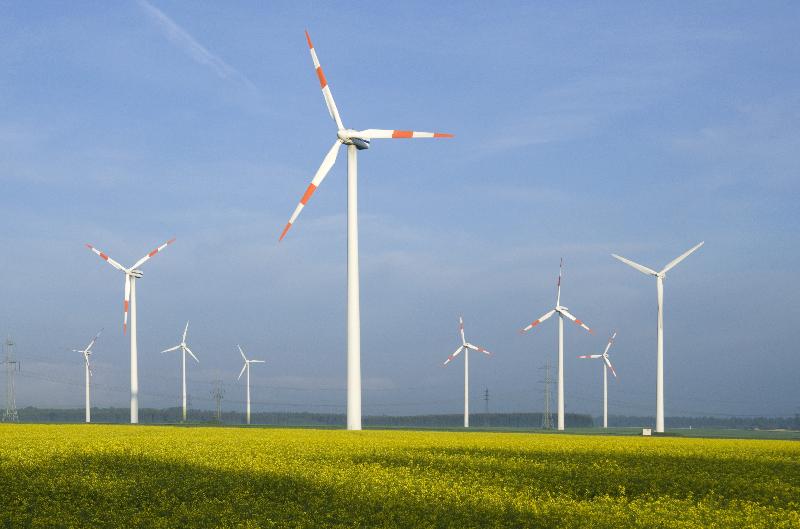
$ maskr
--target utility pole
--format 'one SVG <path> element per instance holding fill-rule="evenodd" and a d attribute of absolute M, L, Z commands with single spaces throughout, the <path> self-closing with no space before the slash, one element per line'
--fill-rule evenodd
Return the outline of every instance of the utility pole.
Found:
<path fill-rule="evenodd" d="M 489 392 L 488 388 L 485 388 L 484 395 L 483 400 L 484 398 L 485 404 L 485 412 L 488 416 L 489 410 Z"/>
<path fill-rule="evenodd" d="M 215 418 L 218 422 L 221 422 L 221 401 L 224 396 L 224 390 L 222 387 L 221 381 L 218 378 L 215 382 L 214 388 L 211 393 L 212 398 L 216 401 L 216 405 Z"/>
<path fill-rule="evenodd" d="M 15 400 L 14 372 L 19 370 L 19 363 L 13 359 L 13 351 L 14 343 L 9 335 L 4 343 L 5 353 L 5 357 L 4 362 L 6 370 L 6 407 L 5 412 L 2 418 L 2 422 L 18 422 L 18 413 Z"/>
<path fill-rule="evenodd" d="M 552 380 L 550 372 L 551 368 L 550 360 L 547 360 L 544 367 L 539 369 L 544 369 L 545 374 L 544 381 L 538 381 L 544 385 L 544 409 L 541 426 L 544 429 L 553 429 L 553 419 L 551 409 L 551 392 Z"/>

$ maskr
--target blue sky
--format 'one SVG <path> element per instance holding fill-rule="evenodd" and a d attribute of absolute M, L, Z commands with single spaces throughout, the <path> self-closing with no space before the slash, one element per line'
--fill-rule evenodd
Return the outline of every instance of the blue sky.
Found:
<path fill-rule="evenodd" d="M 157 352 L 176 343 L 186 319 L 191 320 L 190 344 L 203 363 L 189 369 L 194 407 L 210 407 L 211 380 L 220 376 L 227 385 L 226 407 L 238 410 L 243 399 L 236 342 L 268 363 L 253 370 L 255 410 L 345 410 L 345 156 L 336 165 L 282 244 L 277 237 L 335 136 L 322 98 L 302 31 L 308 27 L 346 126 L 453 132 L 454 140 L 378 140 L 359 157 L 364 398 L 364 413 L 457 413 L 461 408 L 462 363 L 439 367 L 457 344 L 457 318 L 464 314 L 469 339 L 497 353 L 470 363 L 474 409 L 483 409 L 477 394 L 488 386 L 495 411 L 538 411 L 542 408 L 541 365 L 555 359 L 556 327 L 554 320 L 523 337 L 517 330 L 553 306 L 559 257 L 565 259 L 563 303 L 598 332 L 594 336 L 566 327 L 566 410 L 600 413 L 600 367 L 574 357 L 600 350 L 612 328 L 620 333 L 612 354 L 620 377 L 610 388 L 610 413 L 652 414 L 655 402 L 655 281 L 611 259 L 612 251 L 657 269 L 701 239 L 707 244 L 669 274 L 665 297 L 666 414 L 792 414 L 798 411 L 797 291 L 800 109 L 797 33 L 800 9 L 795 3 L 746 3 L 573 5 L 404 2 L 391 4 L 138 2 L 25 4 L 0 1 L 0 166 L 3 257 L 0 261 L 0 332 L 13 334 L 24 366 L 18 384 L 18 405 L 82 405 L 81 359 L 67 352 L 106 328 L 96 350 L 95 405 L 127 405 L 128 345 L 120 330 L 123 277 L 82 246 L 89 241 L 127 266 L 173 235 L 178 241 L 146 265 L 138 288 L 142 406 L 177 404 L 179 361 Z"/>

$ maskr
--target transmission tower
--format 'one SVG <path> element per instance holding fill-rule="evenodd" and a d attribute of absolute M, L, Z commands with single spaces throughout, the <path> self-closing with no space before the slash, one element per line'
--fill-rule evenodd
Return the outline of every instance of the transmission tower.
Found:
<path fill-rule="evenodd" d="M 488 388 L 485 388 L 483 400 L 485 401 L 485 412 L 488 416 L 489 410 L 489 392 Z"/>
<path fill-rule="evenodd" d="M 542 417 L 541 427 L 544 429 L 553 429 L 553 419 L 551 409 L 551 388 L 552 384 L 550 360 L 547 360 L 544 367 L 539 369 L 544 369 L 544 380 L 539 382 L 544 385 L 544 411 Z"/>
<path fill-rule="evenodd" d="M 219 422 L 221 422 L 221 402 L 224 396 L 224 390 L 221 382 L 218 378 L 215 382 L 214 390 L 212 390 L 211 395 L 214 399 L 216 403 L 215 419 Z"/>
<path fill-rule="evenodd" d="M 19 363 L 13 359 L 13 351 L 14 343 L 9 335 L 4 343 L 5 353 L 5 357 L 4 362 L 6 370 L 6 408 L 2 420 L 4 422 L 18 422 L 18 413 L 15 400 L 14 372 L 19 370 Z"/>

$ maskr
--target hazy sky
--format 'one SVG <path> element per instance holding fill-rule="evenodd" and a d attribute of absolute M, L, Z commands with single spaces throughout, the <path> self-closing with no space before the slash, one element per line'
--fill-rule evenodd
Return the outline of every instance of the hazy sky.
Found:
<path fill-rule="evenodd" d="M 95 350 L 95 406 L 128 404 L 128 339 L 122 335 L 123 276 L 85 248 L 88 241 L 127 266 L 173 235 L 178 241 L 145 265 L 138 287 L 141 406 L 177 405 L 179 394 L 179 355 L 157 353 L 178 342 L 185 320 L 191 320 L 189 343 L 202 362 L 188 366 L 193 407 L 211 408 L 211 380 L 221 376 L 226 386 L 225 408 L 241 409 L 245 388 L 234 380 L 241 366 L 235 343 L 268 363 L 252 368 L 254 410 L 344 411 L 345 355 L 346 159 L 343 155 L 282 244 L 277 237 L 335 137 L 302 32 L 309 29 L 346 127 L 453 132 L 454 140 L 378 140 L 359 156 L 364 413 L 456 413 L 462 409 L 463 362 L 440 366 L 458 344 L 457 319 L 464 314 L 468 339 L 497 353 L 491 358 L 471 357 L 472 409 L 484 410 L 478 395 L 488 386 L 492 411 L 539 411 L 542 407 L 541 365 L 556 358 L 556 319 L 523 336 L 516 331 L 554 306 L 559 257 L 565 260 L 562 303 L 596 330 L 594 337 L 571 324 L 565 327 L 567 411 L 601 413 L 601 366 L 575 356 L 600 351 L 613 328 L 620 334 L 611 355 L 620 377 L 609 388 L 611 413 L 655 413 L 655 282 L 609 257 L 613 251 L 657 269 L 702 239 L 707 244 L 670 273 L 665 285 L 665 414 L 794 414 L 799 408 L 797 329 L 800 136 L 800 6 L 796 3 L 619 3 L 597 6 L 464 3 L 142 2 L 0 2 L 0 240 L 0 333 L 13 335 L 23 368 L 17 380 L 17 405 L 81 407 L 83 400 L 82 358 L 67 349 L 83 346 L 100 327 L 106 329 Z"/>

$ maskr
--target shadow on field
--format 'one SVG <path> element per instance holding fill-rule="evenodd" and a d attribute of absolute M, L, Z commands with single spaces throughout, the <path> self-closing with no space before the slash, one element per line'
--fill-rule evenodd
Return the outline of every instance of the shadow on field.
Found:
<path fill-rule="evenodd" d="M 161 527 L 165 528 L 240 527 L 555 527 L 615 526 L 635 525 L 642 520 L 624 506 L 633 500 L 658 501 L 665 495 L 694 504 L 702 500 L 725 507 L 729 499 L 752 501 L 764 506 L 791 510 L 800 490 L 800 464 L 724 459 L 633 454 L 603 457 L 591 452 L 541 453 L 508 449 L 424 448 L 402 456 L 389 453 L 361 454 L 339 461 L 321 459 L 320 473 L 311 479 L 270 470 L 224 470 L 125 453 L 58 456 L 35 466 L 18 467 L 0 459 L 0 491 L 7 500 L 0 513 L 0 527 Z M 362 487 L 357 471 L 362 468 L 367 472 L 377 468 L 389 470 L 385 475 L 412 478 L 419 488 L 401 488 L 391 478 L 381 487 Z M 452 493 L 453 483 L 477 483 L 491 493 L 497 491 L 497 502 Z M 596 516 L 604 509 L 594 501 L 619 502 L 619 508 L 602 524 Z M 349 468 L 349 473 L 331 469 Z"/>

